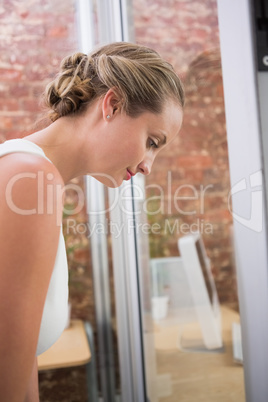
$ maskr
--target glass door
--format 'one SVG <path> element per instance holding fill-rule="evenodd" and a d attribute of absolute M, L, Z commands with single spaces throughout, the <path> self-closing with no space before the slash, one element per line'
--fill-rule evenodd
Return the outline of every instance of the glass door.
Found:
<path fill-rule="evenodd" d="M 265 341 L 268 326 L 259 318 L 267 315 L 267 250 L 265 212 L 262 216 L 262 230 L 258 230 L 258 219 L 247 219 L 253 226 L 245 225 L 248 201 L 242 193 L 245 175 L 255 189 L 262 183 L 256 173 L 262 169 L 255 77 L 249 2 L 240 1 L 236 3 L 218 0 L 180 0 L 160 2 L 134 0 L 97 2 L 97 19 L 101 26 L 99 33 L 102 43 L 117 40 L 135 41 L 152 47 L 171 62 L 183 79 L 187 98 L 182 131 L 172 145 L 160 153 L 149 178 L 136 177 L 116 190 L 109 190 L 109 222 L 116 309 L 115 325 L 119 352 L 120 400 L 125 402 L 230 401 L 246 401 L 245 384 L 248 401 L 265 401 L 267 383 L 259 373 L 267 373 L 266 352 L 255 347 L 254 340 Z M 109 331 L 109 316 L 107 308 L 100 313 L 99 320 L 106 325 L 98 327 L 100 335 L 104 327 Z M 239 55 L 245 57 L 248 66 L 242 72 L 237 68 Z M 96 243 L 96 258 L 100 258 L 100 251 L 104 243 L 100 238 Z M 237 31 L 237 22 L 242 11 L 244 22 Z M 258 275 L 252 271 L 253 261 L 258 261 Z M 244 104 L 240 94 L 244 94 L 253 102 Z M 246 141 L 242 140 L 241 133 L 247 133 Z M 235 119 L 234 109 L 241 119 Z M 237 64 L 233 67 L 230 62 L 235 60 Z M 109 402 L 109 394 L 103 398 Z M 107 338 L 103 345 L 110 344 Z M 220 38 L 218 19 L 221 26 Z M 242 131 L 239 126 L 243 120 Z"/>
<path fill-rule="evenodd" d="M 142 307 L 143 340 L 146 375 L 146 390 L 149 401 L 205 401 L 226 400 L 245 401 L 243 359 L 241 351 L 240 312 L 237 291 L 237 276 L 234 252 L 233 221 L 228 199 L 231 187 L 225 119 L 217 2 L 179 1 L 161 2 L 158 6 L 153 2 L 132 1 L 135 41 L 153 47 L 174 65 L 176 70 L 183 78 L 187 99 L 182 131 L 171 147 L 160 153 L 151 174 L 144 183 L 139 179 L 133 182 L 133 196 L 135 203 L 135 228 L 140 302 Z M 196 266 L 192 268 L 193 261 L 187 257 L 187 246 L 192 257 L 196 256 Z"/>
<path fill-rule="evenodd" d="M 138 222 L 142 215 L 137 216 L 137 241 L 139 265 L 139 278 L 143 296 L 143 336 L 146 364 L 147 394 L 150 401 L 168 402 L 183 401 L 245 401 L 243 364 L 240 346 L 240 311 L 238 301 L 236 267 L 234 256 L 233 229 L 232 215 L 228 207 L 228 195 L 231 189 L 229 170 L 219 35 L 217 1 L 178 1 L 172 2 L 160 2 L 158 7 L 152 2 L 133 2 L 134 30 L 136 41 L 154 48 L 174 65 L 175 69 L 183 78 L 186 94 L 186 103 L 183 127 L 177 139 L 159 154 L 152 172 L 144 184 L 144 200 L 139 201 L 139 210 L 143 212 L 143 221 Z"/>

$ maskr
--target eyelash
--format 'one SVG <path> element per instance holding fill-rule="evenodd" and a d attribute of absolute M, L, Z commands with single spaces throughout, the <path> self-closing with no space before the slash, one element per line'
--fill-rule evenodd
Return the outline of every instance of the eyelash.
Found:
<path fill-rule="evenodd" d="M 150 137 L 149 141 L 149 145 L 150 149 L 151 147 L 156 148 L 158 148 L 158 144 L 152 139 Z"/>

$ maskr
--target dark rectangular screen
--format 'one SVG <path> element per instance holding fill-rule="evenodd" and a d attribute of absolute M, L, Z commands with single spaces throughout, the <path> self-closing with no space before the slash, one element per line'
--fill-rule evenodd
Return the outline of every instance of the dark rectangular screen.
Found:
<path fill-rule="evenodd" d="M 198 239 L 195 244 L 197 252 L 201 267 L 203 275 L 208 293 L 211 304 L 212 302 L 212 297 L 213 293 L 211 284 L 209 276 L 207 269 L 207 265 L 205 259 L 205 253 L 203 244 L 201 243 L 200 239 Z"/>

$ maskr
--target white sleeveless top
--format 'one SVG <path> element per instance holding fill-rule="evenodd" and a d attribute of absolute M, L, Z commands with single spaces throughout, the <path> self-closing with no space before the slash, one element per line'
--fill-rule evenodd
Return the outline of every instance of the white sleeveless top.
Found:
<path fill-rule="evenodd" d="M 47 350 L 60 336 L 66 326 L 68 318 L 68 269 L 65 244 L 61 229 L 60 234 L 58 248 L 55 263 L 50 282 L 45 302 L 41 324 L 37 348 L 36 355 L 40 354 Z M 21 152 L 35 154 L 45 158 L 51 162 L 40 147 L 30 141 L 22 139 L 15 139 L 13 140 L 9 140 L 0 145 L 0 157 L 9 154 L 16 152 Z"/>

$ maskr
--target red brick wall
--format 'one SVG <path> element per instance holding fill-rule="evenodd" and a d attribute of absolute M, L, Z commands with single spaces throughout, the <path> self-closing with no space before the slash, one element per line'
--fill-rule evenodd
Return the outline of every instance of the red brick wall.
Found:
<path fill-rule="evenodd" d="M 1 54 L 0 65 L 0 140 L 22 137 L 34 129 L 34 125 L 40 112 L 40 97 L 45 85 L 58 69 L 60 61 L 63 57 L 77 48 L 77 40 L 75 14 L 75 0 L 59 0 L 55 2 L 51 0 L 39 0 L 24 2 L 20 2 L 12 0 L 2 0 L 0 8 L 0 30 L 1 34 L 0 49 Z"/>

